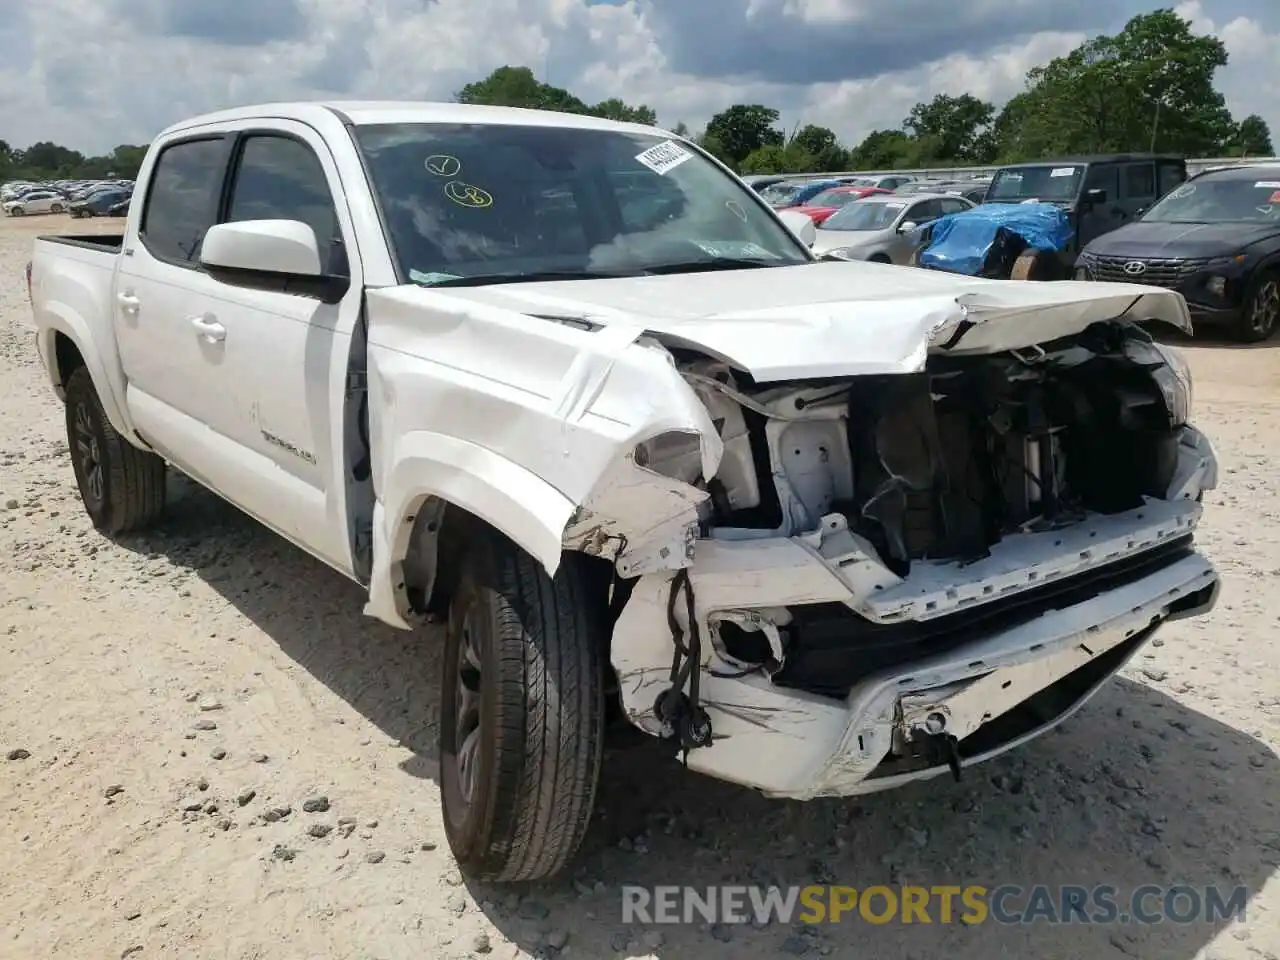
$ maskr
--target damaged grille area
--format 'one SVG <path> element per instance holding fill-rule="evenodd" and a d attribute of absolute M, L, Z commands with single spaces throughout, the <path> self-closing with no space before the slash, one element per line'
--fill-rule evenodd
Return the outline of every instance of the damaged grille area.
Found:
<path fill-rule="evenodd" d="M 1140 506 L 1144 496 L 1159 496 L 1167 488 L 1176 466 L 1177 441 L 1162 402 L 1150 385 L 1100 358 L 1069 368 L 991 359 L 951 363 L 917 375 L 860 379 L 849 390 L 848 439 L 852 462 L 854 498 L 834 506 L 847 517 L 850 528 L 869 539 L 894 571 L 905 576 L 912 560 L 977 560 L 1005 536 L 1018 531 L 1053 529 L 1082 521 L 1088 513 L 1111 514 Z"/>

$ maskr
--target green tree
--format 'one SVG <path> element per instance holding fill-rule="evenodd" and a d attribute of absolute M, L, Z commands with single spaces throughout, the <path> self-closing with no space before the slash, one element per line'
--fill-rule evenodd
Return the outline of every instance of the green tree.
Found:
<path fill-rule="evenodd" d="M 712 117 L 707 126 L 704 136 L 716 144 L 723 153 L 722 158 L 736 168 L 748 155 L 764 146 L 784 144 L 784 134 L 774 126 L 779 120 L 779 111 L 758 104 L 748 105 L 737 104 L 730 107 Z"/>
<path fill-rule="evenodd" d="M 617 121 L 653 125 L 657 123 L 656 111 L 646 105 L 642 105 L 634 107 L 628 105 L 618 98 L 613 98 L 600 102 L 586 111 L 595 116 Z"/>
<path fill-rule="evenodd" d="M 907 168 L 920 165 L 921 144 L 904 131 L 883 129 L 874 131 L 849 152 L 849 165 L 851 169 L 873 170 Z"/>
<path fill-rule="evenodd" d="M 791 159 L 799 163 L 802 155 L 807 156 L 809 162 L 802 168 L 807 172 L 828 172 L 843 170 L 849 161 L 848 152 L 841 146 L 835 133 L 826 127 L 809 124 L 801 128 L 794 136 L 788 145 L 787 150 L 795 150 Z"/>
<path fill-rule="evenodd" d="M 671 132 L 678 136 L 686 138 L 690 137 L 690 132 L 686 123 L 682 121 L 678 121 L 671 129 Z"/>
<path fill-rule="evenodd" d="M 995 106 L 968 94 L 957 95 L 939 94 L 927 103 L 917 103 L 903 122 L 903 128 L 920 142 L 928 141 L 930 146 L 930 160 L 956 162 L 987 162 L 995 146 L 988 133 L 995 116 Z"/>
<path fill-rule="evenodd" d="M 1010 100 L 994 123 L 993 137 L 1003 161 L 1075 153 L 1104 153 L 1154 148 L 1197 156 L 1212 155 L 1233 139 L 1236 129 L 1222 95 L 1212 87 L 1214 72 L 1228 62 L 1225 47 L 1216 37 L 1194 35 L 1190 23 L 1168 8 L 1131 18 L 1117 36 L 1097 36 L 1071 52 L 1027 73 L 1027 90 Z"/>
<path fill-rule="evenodd" d="M 1230 153 L 1245 156 L 1274 156 L 1274 151 L 1268 124 L 1259 115 L 1253 114 L 1247 117 L 1239 124 L 1234 140 L 1230 146 Z"/>
<path fill-rule="evenodd" d="M 538 81 L 529 67 L 507 66 L 496 68 L 486 79 L 467 84 L 454 96 L 459 103 L 505 106 L 549 110 L 583 114 L 588 113 L 588 107 L 584 102 L 566 90 Z"/>

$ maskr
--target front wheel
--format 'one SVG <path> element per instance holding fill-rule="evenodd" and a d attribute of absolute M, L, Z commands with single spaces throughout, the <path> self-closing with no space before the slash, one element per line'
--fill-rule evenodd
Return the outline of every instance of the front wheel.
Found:
<path fill-rule="evenodd" d="M 494 534 L 473 541 L 450 606 L 441 696 L 440 783 L 446 835 L 460 867 L 480 879 L 505 882 L 542 879 L 559 871 L 577 851 L 590 822 L 601 764 L 605 720 L 603 619 L 596 616 L 595 597 L 582 557 L 569 554 L 553 578 L 528 554 Z"/>
<path fill-rule="evenodd" d="M 1270 272 L 1255 279 L 1245 301 L 1240 321 L 1235 330 L 1236 338 L 1242 342 L 1253 343 L 1265 341 L 1271 338 L 1280 322 L 1280 273 Z"/>
<path fill-rule="evenodd" d="M 13 207 L 10 211 L 10 216 L 19 217 L 24 215 L 24 209 L 21 207 Z"/>
<path fill-rule="evenodd" d="M 54 214 L 62 214 L 64 207 L 59 203 L 53 203 L 50 208 L 50 212 Z"/>
<path fill-rule="evenodd" d="M 88 370 L 81 366 L 71 374 L 66 383 L 66 425 L 73 469 L 84 506 L 96 528 L 111 536 L 143 528 L 157 519 L 165 506 L 165 461 L 153 453 L 135 447 L 117 433 L 106 416 Z"/>

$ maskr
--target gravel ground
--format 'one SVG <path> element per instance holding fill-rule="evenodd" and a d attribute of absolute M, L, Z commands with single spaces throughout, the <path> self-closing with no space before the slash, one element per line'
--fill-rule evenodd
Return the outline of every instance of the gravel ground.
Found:
<path fill-rule="evenodd" d="M 191 484 L 175 481 L 169 517 L 155 533 L 111 543 L 93 532 L 75 493 L 60 407 L 37 367 L 21 270 L 36 232 L 104 228 L 51 218 L 0 222 L 0 635 L 0 957 L 145 957 L 393 960 L 477 956 L 752 958 L 787 956 L 952 958 L 1271 958 L 1280 954 L 1280 761 L 1280 649 L 1273 641 L 1280 600 L 1267 598 L 1280 576 L 1280 379 L 1272 348 L 1188 347 L 1197 378 L 1198 418 L 1218 443 L 1224 482 L 1209 496 L 1202 542 L 1226 578 L 1221 603 L 1209 618 L 1168 626 L 1120 678 L 1058 732 L 965 776 L 856 801 L 778 802 L 684 772 L 651 745 L 619 745 L 608 753 L 596 824 L 570 876 L 520 891 L 484 889 L 460 877 L 443 841 L 435 779 L 437 635 L 399 633 L 362 618 L 359 589 Z M 1243 884 L 1251 892 L 1245 921 L 1228 925 L 984 926 L 848 923 L 819 930 L 742 926 L 623 927 L 619 889 L 622 883 L 986 884 Z"/>

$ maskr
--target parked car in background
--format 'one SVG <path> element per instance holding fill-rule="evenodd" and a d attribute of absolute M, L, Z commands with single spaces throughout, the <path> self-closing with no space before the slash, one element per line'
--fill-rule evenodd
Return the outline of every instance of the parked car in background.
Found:
<path fill-rule="evenodd" d="M 761 190 L 760 195 L 773 209 L 782 209 L 803 204 L 813 197 L 825 190 L 842 185 L 840 180 L 826 178 L 814 180 L 790 180 L 776 183 Z"/>
<path fill-rule="evenodd" d="M 609 717 L 634 724 L 695 772 L 795 800 L 871 793 L 964 771 L 1049 731 L 1105 686 L 1165 622 L 1208 612 L 1218 597 L 1218 575 L 1192 539 L 1218 471 L 1211 443 L 1190 422 L 1191 387 L 1181 358 L 1135 324 L 1149 318 L 1189 329 L 1185 301 L 1172 291 L 1121 284 L 1009 284 L 859 262 L 819 262 L 798 238 L 813 222 L 797 212 L 776 213 L 683 138 L 649 126 L 539 110 L 418 102 L 266 104 L 192 118 L 160 133 L 138 174 L 140 204 L 118 235 L 39 237 L 27 275 L 38 351 L 51 387 L 64 402 L 70 470 L 92 525 L 106 537 L 141 530 L 161 517 L 170 464 L 350 579 L 367 615 L 404 631 L 443 618 L 418 646 L 441 686 L 435 752 L 444 831 L 460 869 L 480 881 L 535 881 L 563 869 L 591 825 Z M 906 801 L 946 804 L 950 786 L 922 783 Z M 371 657 L 380 638 L 355 635 L 343 642 Z M 437 711 L 417 702 L 413 723 L 431 724 Z M 139 636 L 127 656 L 155 656 Z M 645 219 L 629 223 L 621 193 Z"/>
<path fill-rule="evenodd" d="M 1058 256 L 1062 270 L 1069 276 L 1079 251 L 1096 238 L 1120 227 L 1138 216 L 1166 192 L 1186 180 L 1186 158 L 1180 155 L 1136 153 L 1079 157 L 1006 166 L 995 172 L 983 203 L 1050 203 L 1062 208 L 1068 215 L 1073 236 Z"/>
<path fill-rule="evenodd" d="M 912 176 L 903 174 L 885 174 L 881 175 L 863 175 L 841 178 L 845 184 L 853 186 L 872 187 L 891 191 L 916 179 Z"/>
<path fill-rule="evenodd" d="M 38 190 L 25 193 L 16 199 L 3 203 L 3 209 L 10 216 L 21 216 L 34 214 L 61 213 L 66 209 L 69 202 L 62 194 L 51 190 Z"/>
<path fill-rule="evenodd" d="M 976 205 L 985 202 L 990 186 L 990 180 L 972 180 L 970 181 L 959 181 L 948 184 L 938 192 L 961 197 Z"/>
<path fill-rule="evenodd" d="M 766 174 L 758 174 L 756 175 L 746 175 L 742 177 L 743 181 L 753 188 L 755 191 L 760 192 L 766 188 L 779 183 L 794 179 L 786 175 Z"/>
<path fill-rule="evenodd" d="M 1177 290 L 1186 300 L 1196 324 L 1223 328 L 1240 341 L 1257 342 L 1272 338 L 1280 321 L 1280 166 L 1249 166 L 1206 170 L 1174 188 L 1137 220 L 1094 239 L 1081 253 L 1077 265 L 1077 278 L 1156 285 Z"/>
<path fill-rule="evenodd" d="M 812 249 L 817 254 L 826 254 L 844 259 L 874 261 L 907 265 L 920 240 L 918 228 L 943 216 L 972 208 L 973 204 L 961 197 L 940 195 L 904 196 L 893 194 L 878 194 L 845 206 L 819 224 Z"/>
<path fill-rule="evenodd" d="M 932 194 L 941 193 L 955 182 L 943 179 L 921 179 L 906 182 L 894 188 L 894 192 L 901 195 L 920 194 L 928 193 Z"/>
<path fill-rule="evenodd" d="M 112 190 L 103 190 L 92 193 L 85 199 L 70 202 L 68 209 L 71 215 L 76 218 L 88 218 L 96 216 L 105 216 L 111 208 L 128 199 L 130 195 L 128 191 L 117 189 Z"/>
<path fill-rule="evenodd" d="M 129 213 L 131 202 L 131 196 L 123 199 L 115 203 L 106 210 L 105 215 L 109 217 L 126 217 Z"/>
<path fill-rule="evenodd" d="M 851 203 L 873 194 L 887 194 L 891 192 L 877 187 L 857 186 L 840 186 L 826 189 L 799 205 L 788 208 L 805 214 L 816 224 L 820 224 L 838 210 Z"/>

